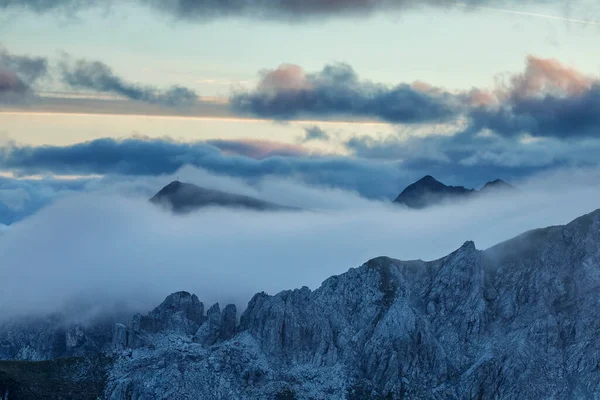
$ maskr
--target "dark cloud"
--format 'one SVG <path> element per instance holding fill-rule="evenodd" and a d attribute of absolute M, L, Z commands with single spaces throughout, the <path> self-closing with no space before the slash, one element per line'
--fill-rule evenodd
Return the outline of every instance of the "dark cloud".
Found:
<path fill-rule="evenodd" d="M 447 184 L 464 185 L 471 187 L 478 187 L 491 180 L 499 178 L 509 181 L 513 181 L 545 171 L 574 165 L 576 160 L 583 160 L 590 166 L 599 164 L 593 162 L 593 150 L 586 156 L 581 154 L 575 155 L 572 160 L 565 159 L 557 147 L 537 145 L 532 148 L 514 141 L 496 137 L 481 137 L 471 138 L 461 134 L 453 136 L 442 135 L 402 138 L 391 136 L 379 139 L 365 136 L 357 136 L 345 142 L 345 146 L 354 156 L 368 159 L 402 163 L 403 168 L 417 178 L 427 174 L 442 178 Z M 596 151 L 600 151 L 600 142 L 595 145 Z"/>
<path fill-rule="evenodd" d="M 0 95 L 9 94 L 22 94 L 27 92 L 28 88 L 27 84 L 15 73 L 13 71 L 0 69 Z"/>
<path fill-rule="evenodd" d="M 4 48 L 0 44 L 0 102 L 5 103 L 20 102 L 24 97 L 32 91 L 31 86 L 39 79 L 46 75 L 48 70 L 46 59 L 42 58 L 11 54 Z"/>
<path fill-rule="evenodd" d="M 593 137 L 600 138 L 600 84 L 596 84 L 582 93 L 566 96 L 546 95 L 542 97 L 522 98 L 514 98 L 499 107 L 479 108 L 470 112 L 471 124 L 470 129 L 476 131 L 487 129 L 504 136 L 515 136 L 526 133 L 536 137 L 552 137 L 566 139 Z"/>
<path fill-rule="evenodd" d="M 547 142 L 523 144 L 516 140 L 499 137 L 478 137 L 473 140 L 462 135 L 452 136 L 438 135 L 404 140 L 393 138 L 382 140 L 357 137 L 346 144 L 353 156 L 335 156 L 313 155 L 269 156 L 259 159 L 247 156 L 248 149 L 242 140 L 238 146 L 234 141 L 217 143 L 226 151 L 206 142 L 183 143 L 165 139 L 102 139 L 66 146 L 42 146 L 36 147 L 11 145 L 0 150 L 0 169 L 12 171 L 17 174 L 106 175 L 154 176 L 174 173 L 187 164 L 213 173 L 240 178 L 252 182 L 267 177 L 293 178 L 306 183 L 355 191 L 368 198 L 394 198 L 408 184 L 424 175 L 431 174 L 445 182 L 475 187 L 496 178 L 514 180 L 542 171 L 571 166 L 598 166 L 597 154 L 600 150 L 600 142 L 576 143 L 567 148 L 559 141 L 552 139 Z"/>
<path fill-rule="evenodd" d="M 595 78 L 588 77 L 574 69 L 553 59 L 544 59 L 528 56 L 524 73 L 513 75 L 508 83 L 491 92 L 476 91 L 471 98 L 476 100 L 468 114 L 471 120 L 468 132 L 475 133 L 488 129 L 499 135 L 513 137 L 528 134 L 537 137 L 568 139 L 577 139 L 593 137 L 600 138 L 600 82 Z"/>
<path fill-rule="evenodd" d="M 313 126 L 305 129 L 305 136 L 302 140 L 303 142 L 316 141 L 328 141 L 330 138 L 329 134 L 319 127 L 317 126 Z"/>
<path fill-rule="evenodd" d="M 471 187 L 477 187 L 492 179 L 499 178 L 509 181 L 519 180 L 537 173 L 564 168 L 580 168 L 584 167 L 595 168 L 600 166 L 600 160 L 597 156 L 600 152 L 600 139 L 585 139 L 574 141 L 566 141 L 556 138 L 542 138 L 532 141 L 522 140 L 518 137 L 505 137 L 497 134 L 475 135 L 469 132 L 459 132 L 453 135 L 434 134 L 425 136 L 411 136 L 393 135 L 381 138 L 357 136 L 343 143 L 353 156 L 374 160 L 400 163 L 405 171 L 425 173 L 438 177 L 442 177 L 451 184 L 464 185 L 468 181 Z"/>
<path fill-rule="evenodd" d="M 43 77 L 48 73 L 48 63 L 46 59 L 42 57 L 33 57 L 21 55 L 15 55 L 10 53 L 0 45 L 0 68 L 13 71 L 25 81 L 31 84 Z"/>
<path fill-rule="evenodd" d="M 199 97 L 194 91 L 184 87 L 178 86 L 173 86 L 166 90 L 161 90 L 151 86 L 143 86 L 127 82 L 116 75 L 108 65 L 98 61 L 79 60 L 73 63 L 65 62 L 61 64 L 63 82 L 76 89 L 86 89 L 100 92 L 117 94 L 132 100 L 168 106 L 172 107 L 189 105 L 195 103 Z"/>
<path fill-rule="evenodd" d="M 253 92 L 235 94 L 231 99 L 232 108 L 239 112 L 253 114 L 257 116 L 283 120 L 303 117 L 316 118 L 347 117 L 382 120 L 394 123 L 427 123 L 447 121 L 457 116 L 462 109 L 457 97 L 445 92 L 434 88 L 415 85 L 401 84 L 393 87 L 360 80 L 357 74 L 349 65 L 343 64 L 327 65 L 320 73 L 306 74 L 300 67 L 292 65 L 283 65 L 276 69 L 265 73 L 257 89 Z"/>
<path fill-rule="evenodd" d="M 259 140 L 235 140 L 216 139 L 206 141 L 207 144 L 214 146 L 218 148 L 225 153 L 240 155 L 256 159 L 261 159 L 274 156 L 297 156 L 308 155 L 308 151 L 301 146 L 271 141 Z"/>
<path fill-rule="evenodd" d="M 399 11 L 425 7 L 471 9 L 481 6 L 502 6 L 519 5 L 524 2 L 517 0 L 469 0 L 461 2 L 457 2 L 446 0 L 255 0 L 251 1 L 247 0 L 134 0 L 134 2 L 158 11 L 162 14 L 188 21 L 203 21 L 221 18 L 230 18 L 235 17 L 289 21 L 302 21 L 314 19 L 349 17 L 363 18 L 375 12 L 382 11 Z M 57 10 L 68 11 L 114 3 L 108 0 L 102 3 L 92 0 L 0 0 L 0 8 L 26 9 L 41 13 Z M 525 0 L 528 5 L 548 4 L 548 0 Z"/>
<path fill-rule="evenodd" d="M 149 175 L 172 174 L 186 164 L 204 169 L 210 172 L 252 180 L 268 176 L 296 178 L 307 183 L 341 188 L 359 192 L 365 197 L 378 198 L 382 197 L 391 198 L 397 195 L 398 190 L 406 183 L 405 174 L 400 165 L 345 157 L 319 156 L 273 156 L 261 159 L 257 159 L 235 154 L 227 154 L 215 146 L 205 142 L 185 143 L 162 139 L 136 139 L 118 140 L 106 138 L 63 147 L 57 146 L 41 146 L 37 147 L 12 145 L 0 149 L 0 169 L 9 170 L 24 175 L 53 173 L 63 175 L 107 174 L 140 175 Z"/>
<path fill-rule="evenodd" d="M 328 16 L 361 15 L 378 9 L 396 7 L 400 8 L 401 4 L 409 5 L 413 1 L 379 0 L 260 0 L 250 2 L 245 0 L 172 0 L 168 1 L 154 0 L 142 0 L 143 3 L 167 12 L 181 19 L 188 20 L 204 20 L 225 17 L 247 17 L 263 19 L 276 19 L 295 20 Z"/>
<path fill-rule="evenodd" d="M 491 90 L 479 89 L 453 94 L 422 82 L 410 84 L 403 83 L 392 87 L 361 80 L 350 66 L 342 64 L 325 67 L 320 73 L 310 74 L 295 65 L 285 65 L 265 73 L 255 91 L 235 94 L 230 101 L 234 110 L 272 119 L 296 119 L 305 117 L 328 119 L 342 117 L 356 119 L 374 119 L 403 124 L 422 123 L 456 122 L 462 117 L 467 121 L 466 136 L 473 136 L 487 129 L 501 136 L 518 137 L 527 134 L 537 137 L 560 138 L 577 138 L 600 137 L 600 80 L 588 77 L 572 68 L 552 59 L 544 59 L 528 56 L 524 72 L 510 76 L 507 80 Z"/>

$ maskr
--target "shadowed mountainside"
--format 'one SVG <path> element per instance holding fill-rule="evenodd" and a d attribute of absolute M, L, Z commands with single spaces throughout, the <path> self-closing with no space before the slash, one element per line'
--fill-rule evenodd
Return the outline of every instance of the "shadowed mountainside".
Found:
<path fill-rule="evenodd" d="M 41 326 L 13 321 L 0 326 L 0 359 L 46 360 L 75 353 L 89 361 L 104 353 L 106 380 L 90 379 L 91 385 L 102 383 L 102 399 L 194 398 L 215 399 L 394 399 L 421 398 L 444 399 L 595 398 L 600 392 L 599 360 L 600 356 L 600 307 L 600 209 L 568 224 L 531 231 L 481 252 L 470 241 L 448 256 L 432 261 L 401 261 L 382 256 L 340 275 L 327 279 L 314 292 L 306 287 L 270 295 L 261 292 L 253 297 L 237 322 L 235 305 L 220 307 L 218 303 L 208 308 L 193 294 L 177 291 L 151 312 L 102 328 L 81 324 L 48 329 L 49 319 Z M 37 376 L 36 390 L 58 397 L 61 378 L 66 388 L 93 373 L 85 367 L 62 374 L 38 375 L 35 364 L 19 363 L 19 371 L 11 361 L 0 363 L 0 388 L 17 388 L 32 384 L 28 377 Z M 87 344 L 105 336 L 105 343 Z"/>
<path fill-rule="evenodd" d="M 205 207 L 215 206 L 235 208 L 240 208 L 264 211 L 274 211 L 297 210 L 297 208 L 280 205 L 272 203 L 248 196 L 230 193 L 217 190 L 203 188 L 189 183 L 184 183 L 177 181 L 173 181 L 162 189 L 154 196 L 149 200 L 153 203 L 165 206 L 177 213 L 183 213 L 190 212 Z"/>
<path fill-rule="evenodd" d="M 462 186 L 448 186 L 436 180 L 433 176 L 427 175 L 416 182 L 406 187 L 394 201 L 394 203 L 403 204 L 411 208 L 419 209 L 450 201 L 467 199 L 479 194 L 488 193 L 493 191 L 502 192 L 519 192 L 513 186 L 499 179 L 486 183 L 481 190 L 469 189 Z"/>

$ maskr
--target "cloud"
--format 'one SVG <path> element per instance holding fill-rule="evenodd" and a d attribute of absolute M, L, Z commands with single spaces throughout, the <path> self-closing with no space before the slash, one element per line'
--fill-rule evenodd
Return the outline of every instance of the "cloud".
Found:
<path fill-rule="evenodd" d="M 42 58 L 11 54 L 5 48 L 0 45 L 0 102 L 4 103 L 8 102 L 12 103 L 22 101 L 26 95 L 30 94 L 32 90 L 32 85 L 41 78 L 47 75 L 48 69 L 46 59 Z"/>
<path fill-rule="evenodd" d="M 402 259 L 435 259 L 457 248 L 466 240 L 474 240 L 478 248 L 485 248 L 529 229 L 566 222 L 597 207 L 599 171 L 580 171 L 577 175 L 569 171 L 536 179 L 537 184 L 522 183 L 528 190 L 522 195 L 508 199 L 501 197 L 484 197 L 462 205 L 444 206 L 421 211 L 412 211 L 371 202 L 357 204 L 351 193 L 346 200 L 353 209 L 271 214 L 225 210 L 207 210 L 179 218 L 151 205 L 146 198 L 103 194 L 87 194 L 64 198 L 30 218 L 14 225 L 0 237 L 0 271 L 3 281 L 0 302 L 3 317 L 24 313 L 40 313 L 58 310 L 79 298 L 108 307 L 118 302 L 133 303 L 147 310 L 157 304 L 168 294 L 177 290 L 196 292 L 204 302 L 236 302 L 242 309 L 254 293 L 261 291 L 272 293 L 305 285 L 315 288 L 330 275 L 342 273 L 376 256 L 385 255 Z M 283 193 L 292 187 L 296 193 L 319 193 L 320 190 L 289 179 L 286 186 L 272 185 L 271 193 Z M 323 201 L 339 204 L 345 196 L 343 192 L 319 194 Z"/>
<path fill-rule="evenodd" d="M 407 174 L 398 165 L 338 156 L 270 156 L 260 160 L 237 154 L 226 154 L 215 145 L 204 142 L 186 143 L 165 139 L 150 139 L 136 138 L 121 140 L 105 138 L 66 146 L 24 146 L 13 143 L 0 148 L 0 169 L 9 170 L 22 175 L 48 174 L 71 175 L 99 174 L 150 175 L 171 174 L 186 165 L 202 168 L 214 173 L 249 179 L 255 179 L 267 176 L 292 177 L 311 184 L 330 186 L 356 191 L 368 197 L 394 197 L 407 180 Z M 235 145 L 231 140 L 227 146 L 230 153 L 235 150 L 248 152 L 248 142 L 241 142 Z M 255 142 L 252 151 L 256 152 L 257 147 Z"/>
<path fill-rule="evenodd" d="M 457 123 L 463 119 L 468 125 L 465 134 L 474 135 L 487 130 L 506 137 L 529 136 L 566 139 L 600 137 L 600 80 L 587 76 L 573 68 L 562 64 L 556 60 L 528 56 L 524 72 L 512 75 L 491 89 L 475 88 L 468 91 L 452 93 L 420 81 L 389 86 L 361 80 L 350 66 L 343 64 L 330 65 L 317 73 L 306 73 L 302 68 L 292 65 L 283 65 L 276 69 L 264 72 L 261 80 L 255 91 L 236 93 L 231 97 L 231 108 L 238 113 L 247 113 L 277 120 L 308 118 L 332 119 L 337 118 L 380 120 L 396 124 L 412 124 Z"/>
<path fill-rule="evenodd" d="M 65 62 L 61 63 L 62 76 L 62 80 L 68 85 L 75 89 L 86 89 L 104 93 L 113 93 L 127 98 L 132 100 L 163 105 L 173 107 L 190 105 L 194 103 L 198 100 L 198 96 L 193 90 L 180 86 L 173 86 L 166 90 L 161 90 L 151 86 L 144 86 L 128 82 L 117 76 L 109 66 L 99 61 L 94 61 L 78 60 L 73 63 Z"/>
<path fill-rule="evenodd" d="M 470 130 L 477 132 L 487 129 L 504 136 L 517 136 L 525 134 L 529 134 L 535 137 L 551 137 L 563 139 L 574 139 L 594 137 L 600 138 L 600 83 L 596 83 L 580 94 L 565 96 L 546 95 L 542 97 L 519 97 L 510 99 L 499 107 L 485 108 L 476 109 L 470 112 L 471 123 Z"/>
<path fill-rule="evenodd" d="M 315 73 L 307 73 L 296 65 L 283 65 L 274 70 L 264 72 L 256 91 L 234 94 L 230 100 L 233 109 L 241 113 L 249 113 L 262 117 L 285 120 L 308 117 L 315 118 L 347 117 L 369 119 L 377 119 L 395 123 L 431 123 L 447 121 L 458 116 L 461 110 L 460 103 L 454 95 L 435 88 L 424 88 L 419 85 L 400 84 L 395 86 L 389 86 L 361 80 L 351 66 L 344 64 L 333 64 L 325 67 L 322 71 Z"/>
<path fill-rule="evenodd" d="M 341 189 L 358 193 L 363 197 L 377 199 L 394 199 L 405 186 L 430 173 L 445 183 L 476 187 L 496 178 L 514 181 L 542 172 L 568 167 L 597 166 L 600 141 L 591 139 L 565 143 L 553 138 L 526 141 L 494 135 L 457 135 L 363 137 L 357 136 L 343 143 L 352 156 L 339 156 L 296 153 L 294 146 L 275 142 L 226 140 L 202 142 L 180 142 L 168 139 L 133 138 L 122 140 L 107 138 L 65 146 L 25 146 L 12 143 L 0 148 L 0 169 L 12 171 L 18 175 L 104 175 L 106 180 L 114 176 L 127 176 L 138 181 L 142 178 L 174 174 L 186 165 L 201 168 L 212 173 L 255 182 L 268 178 L 291 179 L 320 187 Z M 11 218 L 0 222 L 7 223 L 38 209 L 33 191 L 31 206 L 27 205 L 22 213 L 4 211 Z M 156 189 L 156 185 L 149 185 L 144 192 L 149 195 Z M 87 187 L 80 185 L 80 190 L 89 190 L 89 185 L 97 180 L 87 179 Z"/>
<path fill-rule="evenodd" d="M 56 10 L 73 10 L 94 5 L 95 1 L 93 0 L 0 0 L 0 8 L 11 9 L 11 8 L 20 9 L 26 9 L 41 13 Z"/>
<path fill-rule="evenodd" d="M 22 55 L 17 55 L 9 53 L 7 50 L 0 45 L 0 68 L 11 70 L 29 84 L 32 84 L 39 79 L 47 75 L 48 71 L 48 63 L 46 59 L 42 57 L 34 57 Z"/>
<path fill-rule="evenodd" d="M 558 60 L 552 59 L 543 59 L 529 55 L 527 58 L 526 68 L 524 73 L 514 75 L 510 80 L 509 96 L 520 98 L 529 97 L 541 96 L 545 94 L 562 95 L 579 95 L 590 89 L 594 80 L 571 67 L 561 64 Z"/>
<path fill-rule="evenodd" d="M 562 64 L 555 59 L 543 59 L 530 56 L 527 60 L 525 73 L 513 75 L 507 84 L 499 87 L 493 92 L 488 92 L 486 97 L 481 90 L 473 94 L 486 99 L 468 113 L 471 120 L 469 131 L 478 132 L 487 129 L 504 136 L 516 136 L 527 134 L 537 137 L 550 137 L 564 139 L 573 139 L 593 137 L 600 138 L 600 81 L 584 75 L 573 68 Z"/>
<path fill-rule="evenodd" d="M 0 224 L 10 225 L 27 217 L 64 196 L 83 191 L 90 179 L 67 180 L 51 178 L 41 179 L 16 179 L 4 177 L 0 177 L 0 220 Z"/>
<path fill-rule="evenodd" d="M 491 178 L 501 178 L 507 180 L 518 179 L 547 170 L 554 170 L 566 167 L 591 167 L 600 165 L 597 154 L 600 150 L 600 139 L 588 138 L 566 141 L 559 138 L 525 138 L 492 134 L 474 134 L 470 132 L 460 132 L 453 134 L 432 134 L 425 136 L 418 136 L 403 134 L 378 137 L 364 136 L 355 136 L 345 141 L 344 145 L 354 157 L 401 163 L 402 168 L 411 171 L 425 171 L 436 176 L 447 176 L 453 183 L 462 185 L 468 182 L 480 184 Z"/>
<path fill-rule="evenodd" d="M 0 69 L 0 95 L 5 94 L 22 94 L 27 92 L 28 88 L 27 84 L 22 80 L 21 80 L 17 74 L 12 71 L 8 70 L 4 70 Z"/>
<path fill-rule="evenodd" d="M 58 64 L 61 72 L 60 80 L 72 89 L 83 89 L 119 95 L 131 100 L 171 107 L 190 106 L 195 104 L 198 100 L 198 95 L 191 89 L 175 85 L 165 90 L 148 85 L 142 85 L 128 82 L 116 75 L 108 65 L 99 61 L 92 61 L 82 60 L 72 61 L 67 58 Z M 11 54 L 0 45 L 0 95 L 6 94 L 21 95 L 32 92 L 32 86 L 43 77 L 49 76 L 49 61 L 45 58 Z"/>
<path fill-rule="evenodd" d="M 308 155 L 309 151 L 301 146 L 297 145 L 264 140 L 256 140 L 252 139 L 238 140 L 212 139 L 214 140 L 208 140 L 204 143 L 217 147 L 225 154 L 235 154 L 244 156 L 255 159 L 262 159 L 275 156 L 301 156 Z"/>
<path fill-rule="evenodd" d="M 524 143 L 511 139 L 494 136 L 486 136 L 466 137 L 462 135 L 434 135 L 424 137 L 414 136 L 403 137 L 397 136 L 387 136 L 379 138 L 364 136 L 356 136 L 346 141 L 345 146 L 353 156 L 368 159 L 399 163 L 402 169 L 416 179 L 428 174 L 432 175 L 448 184 L 465 186 L 473 188 L 478 187 L 491 180 L 499 178 L 511 182 L 535 175 L 543 171 L 554 170 L 570 166 L 595 166 L 599 164 L 594 154 L 600 150 L 600 142 L 575 144 L 566 148 L 558 141 Z"/>
<path fill-rule="evenodd" d="M 319 127 L 317 126 L 313 126 L 305 129 L 305 136 L 302 140 L 302 142 L 317 141 L 328 141 L 331 139 L 330 138 L 329 134 Z"/>
<path fill-rule="evenodd" d="M 479 7 L 503 5 L 504 9 L 492 9 L 497 11 L 518 13 L 547 18 L 560 18 L 540 14 L 512 11 L 506 8 L 515 5 L 523 5 L 522 1 L 512 0 L 503 1 L 493 0 L 472 0 L 464 2 L 457 2 L 445 0 L 261 0 L 250 1 L 241 0 L 133 0 L 134 3 L 154 9 L 164 15 L 187 21 L 205 21 L 223 18 L 242 17 L 262 20 L 301 21 L 329 18 L 340 18 L 347 17 L 364 18 L 376 12 L 401 11 L 428 7 L 439 8 L 453 8 L 471 10 L 475 10 Z M 40 13 L 56 11 L 69 11 L 98 6 L 98 2 L 91 0 L 0 0 L 0 8 L 28 10 Z M 526 0 L 526 4 L 534 6 L 547 4 L 547 0 Z M 580 21 L 574 19 L 570 21 Z"/>

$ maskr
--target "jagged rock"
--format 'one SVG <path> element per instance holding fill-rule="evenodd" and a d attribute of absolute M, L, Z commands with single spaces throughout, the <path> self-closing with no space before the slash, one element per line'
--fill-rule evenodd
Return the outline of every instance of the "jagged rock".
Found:
<path fill-rule="evenodd" d="M 338 276 L 330 277 L 315 291 L 304 288 L 271 295 L 256 293 L 242 314 L 237 330 L 232 330 L 236 310 L 230 305 L 221 312 L 217 303 L 211 307 L 194 337 L 187 332 L 189 321 L 182 325 L 180 315 L 197 316 L 184 319 L 198 321 L 198 313 L 185 314 L 183 304 L 192 304 L 178 295 L 155 309 L 158 320 L 170 320 L 174 314 L 177 324 L 166 323 L 158 332 L 142 330 L 142 316 L 135 316 L 128 328 L 128 352 L 117 352 L 106 366 L 107 376 L 103 396 L 109 399 L 190 398 L 215 399 L 382 399 L 445 399 L 596 398 L 600 396 L 600 306 L 600 209 L 565 226 L 535 230 L 481 252 L 470 241 L 451 254 L 436 261 L 400 261 L 381 256 Z M 139 334 L 143 341 L 131 347 L 131 333 Z M 122 335 L 123 327 L 117 327 L 115 334 Z M 123 343 L 121 338 L 110 343 Z"/>
<path fill-rule="evenodd" d="M 150 199 L 150 202 L 168 207 L 172 211 L 178 213 L 187 213 L 205 207 L 216 206 L 232 208 L 241 208 L 262 211 L 286 211 L 299 210 L 294 207 L 289 207 L 269 202 L 248 196 L 200 187 L 193 184 L 173 181 L 162 189 Z"/>
<path fill-rule="evenodd" d="M 221 318 L 221 322 L 219 338 L 221 340 L 227 340 L 235 336 L 236 332 L 236 328 L 237 320 L 236 321 L 237 314 L 237 310 L 235 305 L 229 303 L 222 312 Z"/>
<path fill-rule="evenodd" d="M 112 342 L 113 344 L 113 349 L 118 350 L 124 350 L 128 345 L 128 333 L 127 328 L 124 324 L 118 323 L 114 326 Z"/>
<path fill-rule="evenodd" d="M 101 318 L 83 323 L 79 321 L 67 321 L 64 316 L 54 315 L 42 318 L 18 318 L 0 323 L 0 360 L 21 360 L 36 361 L 53 359 L 59 357 L 81 356 L 99 352 L 110 349 L 112 337 L 112 327 L 115 322 L 115 316 Z"/>
<path fill-rule="evenodd" d="M 181 291 L 170 295 L 156 308 L 147 315 L 140 317 L 139 326 L 139 330 L 151 333 L 155 333 L 166 330 L 190 335 L 197 331 L 198 327 L 203 324 L 204 314 L 204 306 L 198 299 L 196 295 L 191 295 L 190 293 Z"/>
<path fill-rule="evenodd" d="M 67 349 L 71 349 L 80 346 L 84 344 L 86 340 L 85 331 L 81 325 L 75 324 L 77 325 L 70 326 L 66 331 L 66 345 Z"/>
<path fill-rule="evenodd" d="M 212 305 L 207 312 L 206 320 L 202 326 L 198 329 L 193 338 L 193 341 L 200 344 L 205 347 L 211 346 L 216 343 L 220 335 L 222 318 L 219 303 Z"/>
<path fill-rule="evenodd" d="M 477 195 L 485 193 L 488 194 L 494 193 L 498 194 L 507 193 L 515 194 L 520 192 L 516 188 L 502 180 L 497 179 L 487 183 L 479 190 L 472 189 L 468 189 L 462 186 L 449 186 L 440 182 L 430 175 L 428 175 L 408 186 L 400 193 L 394 201 L 394 203 L 401 204 L 413 208 L 419 209 L 451 201 L 464 200 L 472 198 Z"/>

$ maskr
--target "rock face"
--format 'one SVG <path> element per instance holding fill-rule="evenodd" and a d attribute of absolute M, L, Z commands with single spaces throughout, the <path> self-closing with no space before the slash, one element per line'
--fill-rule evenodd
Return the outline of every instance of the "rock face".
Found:
<path fill-rule="evenodd" d="M 468 189 L 461 186 L 448 186 L 438 181 L 429 174 L 416 182 L 406 187 L 394 201 L 394 203 L 402 204 L 412 208 L 419 209 L 446 202 L 454 200 L 462 200 L 473 197 L 473 195 L 492 192 L 518 192 L 515 188 L 506 182 L 499 179 L 486 183 L 481 190 Z"/>
<path fill-rule="evenodd" d="M 369 399 L 478 399 L 599 398 L 600 394 L 600 222 L 600 210 L 562 226 L 535 230 L 481 252 L 470 241 L 448 256 L 432 262 L 397 260 L 381 257 L 327 280 L 315 291 L 304 288 L 268 295 L 260 292 L 252 298 L 236 326 L 235 307 L 213 305 L 204 316 L 200 302 L 186 291 L 173 294 L 146 316 L 137 315 L 127 324 L 115 324 L 105 382 L 99 397 L 111 399 Z M 68 340 L 79 344 L 77 329 Z M 0 362 L 0 389 L 5 364 Z"/>
<path fill-rule="evenodd" d="M 162 189 L 154 196 L 149 200 L 153 203 L 165 206 L 177 213 L 184 213 L 193 211 L 203 207 L 216 206 L 235 208 L 240 208 L 264 211 L 289 210 L 297 210 L 292 207 L 288 207 L 268 202 L 248 196 L 241 195 L 203 188 L 192 184 L 173 181 Z"/>
<path fill-rule="evenodd" d="M 53 315 L 42 318 L 23 318 L 6 321 L 0 324 L 0 360 L 19 360 L 36 361 L 49 360 L 60 357 L 84 356 L 90 354 L 111 350 L 114 323 L 126 320 L 121 316 L 113 316 L 97 319 L 91 324 L 67 320 L 63 315 Z"/>

